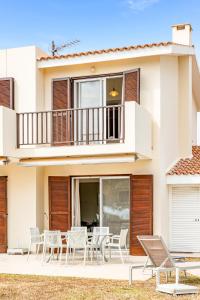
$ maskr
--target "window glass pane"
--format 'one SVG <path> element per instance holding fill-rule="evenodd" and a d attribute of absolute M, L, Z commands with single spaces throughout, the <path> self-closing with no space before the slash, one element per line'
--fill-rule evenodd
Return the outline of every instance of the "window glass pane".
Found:
<path fill-rule="evenodd" d="M 120 77 L 116 77 L 118 78 L 107 78 L 106 81 L 106 105 L 117 105 L 121 104 L 122 100 L 122 83 L 123 79 Z M 112 96 L 111 91 L 112 93 L 113 89 L 116 91 L 116 95 Z"/>
<path fill-rule="evenodd" d="M 103 189 L 103 226 L 109 226 L 110 230 L 110 233 L 119 235 L 120 229 L 125 228 L 129 228 L 129 222 L 130 216 L 129 218 L 130 208 L 130 182 L 128 178 L 121 178 L 117 179 L 102 179 Z"/>
<path fill-rule="evenodd" d="M 79 93 L 80 91 L 79 106 L 80 108 L 97 107 L 102 105 L 101 81 L 100 80 L 91 81 L 79 82 L 80 86 Z"/>

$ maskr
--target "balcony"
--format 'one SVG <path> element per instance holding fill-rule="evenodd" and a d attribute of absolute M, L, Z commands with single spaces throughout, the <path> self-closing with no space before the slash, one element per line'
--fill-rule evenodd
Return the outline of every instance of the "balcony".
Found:
<path fill-rule="evenodd" d="M 17 114 L 17 144 L 18 148 L 37 146 L 61 146 L 84 145 L 98 144 L 115 143 L 119 143 L 124 141 L 124 105 L 114 105 L 111 106 L 72 109 L 47 111 L 39 112 L 30 112 Z"/>
<path fill-rule="evenodd" d="M 140 105 L 133 101 L 127 101 L 122 105 L 118 105 L 103 107 L 95 107 L 91 108 L 36 112 L 20 113 L 18 114 L 13 110 L 0 106 L 0 157 L 13 157 L 17 159 L 35 159 L 40 158 L 44 159 L 55 158 L 65 159 L 74 160 L 85 159 L 85 163 L 97 159 L 102 163 L 109 162 L 128 162 L 133 161 L 135 153 L 142 159 L 151 159 L 152 155 L 152 123 L 150 114 Z"/>

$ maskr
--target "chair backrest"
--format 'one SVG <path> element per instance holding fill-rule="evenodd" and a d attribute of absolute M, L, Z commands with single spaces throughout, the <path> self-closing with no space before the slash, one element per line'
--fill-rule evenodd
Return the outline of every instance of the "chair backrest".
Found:
<path fill-rule="evenodd" d="M 100 234 L 98 235 L 105 234 L 109 234 L 109 227 L 94 227 L 93 230 L 94 235 L 95 234 Z"/>
<path fill-rule="evenodd" d="M 87 231 L 86 233 L 83 229 L 82 231 L 69 231 L 67 237 L 67 244 L 69 248 L 78 249 L 82 249 L 86 247 L 87 239 Z"/>
<path fill-rule="evenodd" d="M 102 240 L 106 241 L 105 236 L 109 234 L 109 227 L 93 227 L 93 236 L 92 241 L 94 244 L 97 243 L 100 245 L 102 241 Z"/>
<path fill-rule="evenodd" d="M 31 243 L 40 243 L 41 241 L 40 232 L 38 227 L 31 227 L 30 230 L 30 239 Z"/>
<path fill-rule="evenodd" d="M 172 268 L 175 266 L 172 258 L 164 241 L 162 238 L 162 237 L 155 235 L 150 235 L 148 236 L 137 236 L 137 237 L 143 248 L 145 252 L 150 259 L 154 267 L 159 267 L 161 266 L 167 268 Z"/>
<path fill-rule="evenodd" d="M 126 247 L 127 241 L 127 239 L 128 229 L 121 229 L 120 233 L 120 237 L 119 242 L 121 248 L 122 246 L 122 248 Z"/>
<path fill-rule="evenodd" d="M 87 233 L 87 227 L 85 226 L 81 226 L 83 227 L 71 227 L 71 231 L 85 231 L 83 232 Z"/>
<path fill-rule="evenodd" d="M 53 247 L 60 246 L 62 245 L 61 232 L 59 231 L 53 231 L 45 230 L 44 233 L 44 243 L 46 247 Z"/>

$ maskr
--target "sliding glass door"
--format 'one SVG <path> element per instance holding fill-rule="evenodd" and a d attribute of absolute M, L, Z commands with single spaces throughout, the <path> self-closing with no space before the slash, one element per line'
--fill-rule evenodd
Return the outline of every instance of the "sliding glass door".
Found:
<path fill-rule="evenodd" d="M 101 181 L 101 220 L 102 226 L 108 226 L 112 234 L 120 234 L 120 229 L 125 228 L 129 228 L 129 224 L 130 216 L 129 218 L 130 208 L 130 182 L 129 178 L 121 177 L 114 177 L 110 178 L 102 178 Z"/>
<path fill-rule="evenodd" d="M 130 216 L 130 180 L 128 176 L 120 176 L 106 177 L 81 177 L 72 179 L 72 225 L 77 226 L 83 225 L 83 221 L 85 222 L 84 225 L 88 227 L 88 229 L 92 229 L 90 225 L 94 223 L 94 226 L 108 226 L 110 233 L 119 235 L 121 228 L 129 228 Z"/>

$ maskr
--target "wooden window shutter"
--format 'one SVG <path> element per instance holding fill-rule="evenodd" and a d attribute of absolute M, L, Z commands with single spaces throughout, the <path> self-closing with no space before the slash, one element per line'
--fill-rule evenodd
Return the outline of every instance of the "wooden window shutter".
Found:
<path fill-rule="evenodd" d="M 52 230 L 57 230 L 66 231 L 70 229 L 71 227 L 71 209 L 70 188 L 70 177 L 60 176 L 50 176 L 49 179 L 49 229 Z"/>
<path fill-rule="evenodd" d="M 137 235 L 153 235 L 153 175 L 131 175 L 131 179 L 130 182 L 131 186 L 130 191 L 131 189 L 130 204 L 130 255 L 144 255 L 144 252 L 137 239 Z"/>
<path fill-rule="evenodd" d="M 9 107 L 7 108 L 14 109 L 14 78 L 0 78 L 0 106 Z"/>
<path fill-rule="evenodd" d="M 5 176 L 0 176 L 0 253 L 6 253 L 7 249 L 7 177 Z"/>
<path fill-rule="evenodd" d="M 71 115 L 70 111 L 66 111 L 68 112 L 54 112 L 53 115 L 53 144 L 57 146 L 62 146 L 67 144 L 72 138 Z M 52 109 L 55 110 L 65 110 L 71 108 L 71 82 L 70 78 L 63 78 L 61 79 L 53 79 L 52 84 Z"/>
<path fill-rule="evenodd" d="M 136 69 L 134 70 L 126 71 L 123 73 L 124 81 L 124 100 L 127 101 L 135 101 L 138 103 L 140 103 L 140 69 Z"/>
<path fill-rule="evenodd" d="M 71 108 L 71 97 L 70 93 L 71 89 L 71 82 L 70 78 L 64 78 L 60 79 L 53 79 L 52 83 L 52 87 L 53 91 L 52 90 L 53 95 L 52 104 L 52 109 L 55 110 L 62 109 L 66 109 Z"/>

